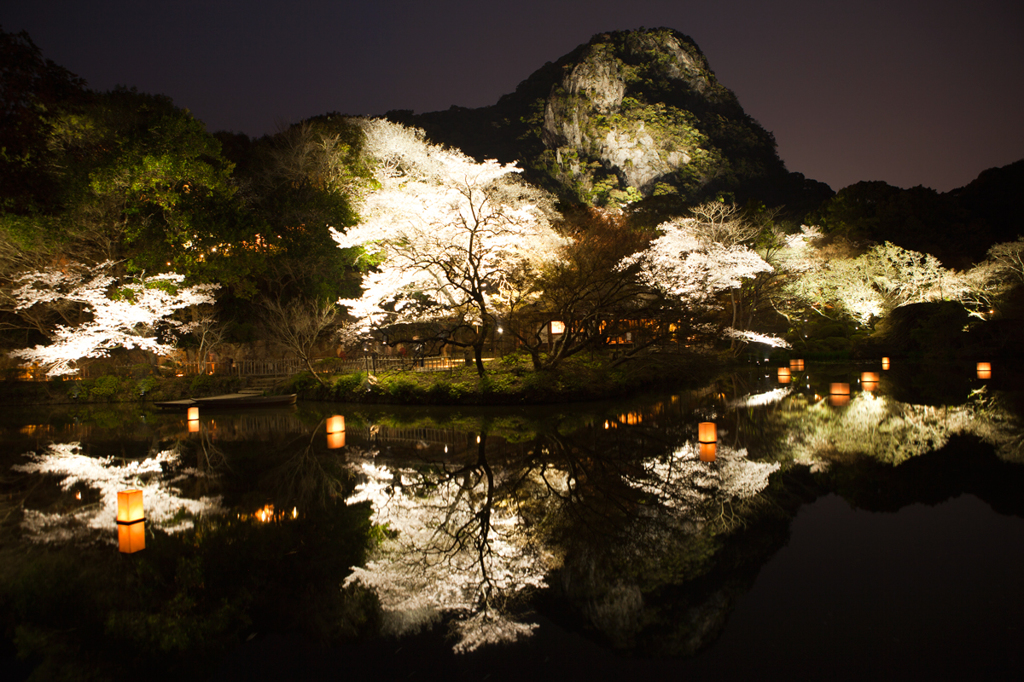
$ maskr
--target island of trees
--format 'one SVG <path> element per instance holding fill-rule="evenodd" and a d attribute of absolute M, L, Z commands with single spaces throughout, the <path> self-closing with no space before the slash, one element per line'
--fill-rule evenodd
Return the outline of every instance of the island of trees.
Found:
<path fill-rule="evenodd" d="M 344 396 L 338 385 L 375 391 L 375 368 L 459 369 L 485 385 L 499 367 L 522 379 L 588 367 L 602 375 L 664 376 L 665 367 L 690 368 L 709 356 L 726 359 L 789 352 L 801 357 L 854 358 L 880 355 L 1009 357 L 1021 339 L 1024 293 L 1023 162 L 985 172 L 969 186 L 944 194 L 865 181 L 837 192 L 784 169 L 769 134 L 742 112 L 733 94 L 718 84 L 695 44 L 676 31 L 658 30 L 604 34 L 531 77 L 494 107 L 418 115 L 399 111 L 377 118 L 324 114 L 257 139 L 229 132 L 214 133 L 168 98 L 124 88 L 94 93 L 74 74 L 44 58 L 26 34 L 0 33 L 0 150 L 0 362 L 8 380 L 132 376 L 143 396 L 153 376 L 239 374 L 247 364 L 274 362 L 305 372 L 305 386 L 326 396 Z M 442 400 L 454 388 L 438 379 L 431 385 Z"/>

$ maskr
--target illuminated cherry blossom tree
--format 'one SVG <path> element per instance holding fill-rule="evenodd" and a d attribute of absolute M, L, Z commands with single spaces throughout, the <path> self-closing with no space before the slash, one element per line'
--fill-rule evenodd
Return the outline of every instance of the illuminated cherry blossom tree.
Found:
<path fill-rule="evenodd" d="M 28 365 L 38 364 L 47 370 L 48 377 L 77 373 L 71 365 L 78 359 L 104 357 L 114 348 L 137 348 L 162 355 L 174 350 L 167 340 L 176 331 L 189 331 L 183 324 L 170 317 L 176 310 L 215 302 L 212 293 L 218 286 L 207 284 L 182 286 L 183 276 L 171 273 L 147 277 L 127 278 L 111 274 L 114 264 L 107 261 L 90 270 L 80 265 L 69 265 L 62 269 L 55 267 L 22 275 L 15 280 L 16 287 L 11 294 L 16 303 L 15 312 L 53 304 L 73 303 L 79 306 L 81 321 L 55 325 L 51 333 L 51 343 L 15 351 L 10 355 L 21 359 Z"/>
<path fill-rule="evenodd" d="M 517 179 L 520 169 L 491 160 L 479 163 L 460 153 L 424 142 L 422 132 L 380 120 L 365 121 L 366 149 L 372 160 L 378 188 L 366 193 L 359 208 L 363 221 L 346 232 L 333 231 L 340 248 L 362 247 L 361 256 L 376 266 L 363 277 L 363 296 L 340 301 L 361 324 L 365 332 L 427 322 L 437 325 L 444 342 L 473 348 L 478 374 L 484 375 L 482 356 L 485 340 L 495 323 L 496 305 L 503 289 L 536 271 L 542 263 L 554 258 L 562 241 L 550 226 L 551 197 Z"/>
<path fill-rule="evenodd" d="M 621 260 L 620 269 L 639 265 L 638 276 L 641 282 L 677 305 L 691 315 L 720 308 L 719 296 L 727 292 L 732 292 L 759 274 L 773 271 L 773 267 L 755 251 L 742 242 L 749 239 L 755 232 L 738 219 L 730 218 L 727 222 L 720 213 L 712 208 L 712 216 L 717 222 L 696 217 L 668 221 L 657 227 L 662 235 L 652 241 L 647 249 Z M 763 340 L 737 331 L 732 337 L 744 341 Z M 733 297 L 734 319 L 737 300 Z M 778 340 L 764 336 L 775 345 Z"/>

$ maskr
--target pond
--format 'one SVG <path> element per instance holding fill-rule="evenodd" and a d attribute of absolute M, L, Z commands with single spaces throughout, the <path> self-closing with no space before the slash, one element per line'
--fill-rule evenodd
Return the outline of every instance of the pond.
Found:
<path fill-rule="evenodd" d="M 1 421 L 3 489 L 0 595 L 5 626 L 4 664 L 24 676 L 97 679 L 141 668 L 153 676 L 334 678 L 340 670 L 426 679 L 507 679 L 537 672 L 601 678 L 663 673 L 739 678 L 766 675 L 852 679 L 1024 672 L 1024 423 L 1016 376 L 961 367 L 821 365 L 785 372 L 758 367 L 721 378 L 708 386 L 605 403 L 514 408 L 420 408 L 301 403 L 295 409 L 202 414 L 196 423 L 140 405 L 7 409 Z M 135 488 L 144 492 L 143 550 L 118 551 L 117 491 Z M 713 442 L 698 429 L 702 422 L 716 425 Z M 333 415 L 344 416 L 344 429 L 329 429 Z"/>

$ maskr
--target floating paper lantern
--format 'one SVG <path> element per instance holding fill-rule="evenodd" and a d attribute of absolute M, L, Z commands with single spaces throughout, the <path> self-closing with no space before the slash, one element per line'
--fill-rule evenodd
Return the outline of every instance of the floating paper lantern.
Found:
<path fill-rule="evenodd" d="M 698 435 L 698 439 L 700 443 L 717 443 L 717 435 L 716 424 L 713 422 L 702 422 L 699 424 Z"/>
<path fill-rule="evenodd" d="M 883 371 L 884 370 L 889 370 L 890 368 L 890 361 L 889 357 L 883 357 L 881 362 Z"/>
<path fill-rule="evenodd" d="M 190 421 L 199 420 L 199 407 L 189 407 L 187 411 L 187 419 Z"/>
<path fill-rule="evenodd" d="M 131 523 L 144 519 L 143 496 L 143 491 L 138 489 L 133 490 L 119 491 L 117 495 L 118 504 L 117 513 L 117 523 Z"/>
<path fill-rule="evenodd" d="M 863 372 L 861 376 L 861 383 L 863 391 L 872 392 L 877 389 L 879 381 L 879 374 L 872 372 Z"/>
<path fill-rule="evenodd" d="M 345 437 L 346 435 L 344 431 L 332 433 L 327 433 L 327 445 L 328 449 L 338 449 L 344 447 L 346 443 Z"/>
<path fill-rule="evenodd" d="M 829 401 L 832 406 L 843 406 L 848 404 L 850 400 L 850 387 L 848 383 L 843 383 L 837 382 L 831 384 Z"/>
<path fill-rule="evenodd" d="M 144 523 L 143 490 L 136 490 L 118 491 L 117 520 L 119 551 L 123 553 L 133 553 L 145 548 L 144 533 Z"/>
<path fill-rule="evenodd" d="M 117 523 L 119 552 L 123 553 L 134 553 L 145 548 L 145 526 L 144 521 L 140 520 L 133 523 L 129 523 L 125 524 L 121 523 Z"/>
<path fill-rule="evenodd" d="M 985 362 L 978 362 L 977 365 L 977 377 L 980 379 L 990 379 L 992 375 L 991 363 Z"/>
<path fill-rule="evenodd" d="M 790 383 L 791 379 L 791 372 L 789 368 L 785 367 L 780 367 L 778 370 L 778 379 L 779 383 L 784 384 Z"/>
<path fill-rule="evenodd" d="M 717 445 L 714 441 L 709 443 L 699 443 L 699 459 L 703 462 L 714 462 L 716 458 L 716 451 Z"/>
<path fill-rule="evenodd" d="M 790 369 L 793 371 L 804 371 L 804 359 L 790 359 Z"/>
<path fill-rule="evenodd" d="M 328 434 L 340 433 L 345 431 L 345 421 L 343 415 L 335 415 L 328 418 L 326 424 L 326 429 Z"/>

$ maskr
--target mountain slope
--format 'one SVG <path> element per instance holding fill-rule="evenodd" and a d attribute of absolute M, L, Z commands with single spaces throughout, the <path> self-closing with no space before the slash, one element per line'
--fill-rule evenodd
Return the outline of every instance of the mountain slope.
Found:
<path fill-rule="evenodd" d="M 434 141 L 457 146 L 473 156 L 520 162 L 533 180 L 558 192 L 563 198 L 583 204 L 614 205 L 644 197 L 671 195 L 689 203 L 725 193 L 740 199 L 755 198 L 773 202 L 808 191 L 819 201 L 830 194 L 828 187 L 787 172 L 777 154 L 773 136 L 745 113 L 733 93 L 718 82 L 703 53 L 692 39 L 670 28 L 601 33 L 555 62 L 546 64 L 493 106 L 473 110 L 461 108 L 416 115 L 406 111 L 389 112 L 388 118 L 424 128 Z"/>

